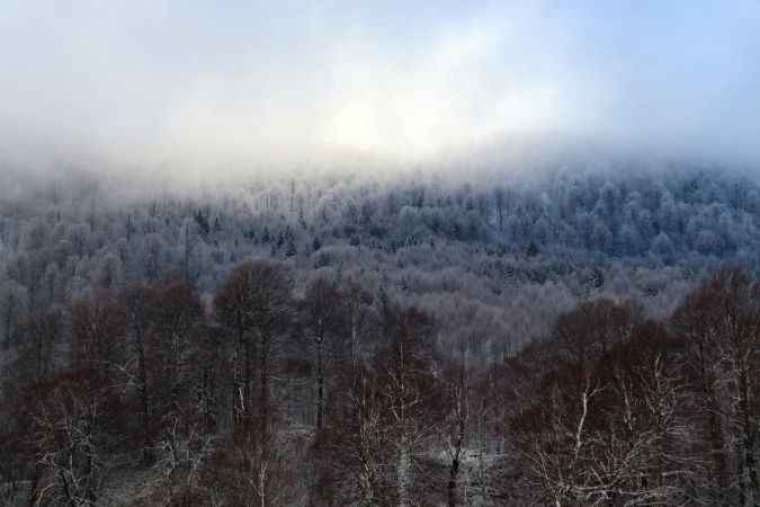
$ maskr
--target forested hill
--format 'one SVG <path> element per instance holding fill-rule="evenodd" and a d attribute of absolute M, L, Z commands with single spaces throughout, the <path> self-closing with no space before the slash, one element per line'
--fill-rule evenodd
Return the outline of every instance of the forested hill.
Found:
<path fill-rule="evenodd" d="M 760 311 L 756 253 L 760 239 L 760 187 L 752 180 L 714 171 L 682 170 L 652 174 L 558 171 L 541 178 L 461 185 L 431 178 L 410 177 L 391 183 L 346 177 L 320 181 L 292 179 L 186 194 L 165 192 L 154 198 L 129 199 L 117 188 L 98 181 L 59 182 L 4 197 L 0 227 L 0 502 L 16 505 L 243 505 L 255 497 L 261 505 L 623 505 L 740 505 L 760 496 L 756 469 L 757 390 Z"/>
<path fill-rule="evenodd" d="M 489 247 L 501 253 L 527 250 L 555 255 L 584 252 L 615 258 L 650 256 L 670 264 L 676 255 L 693 257 L 744 258 L 757 247 L 760 188 L 755 180 L 704 169 L 682 169 L 665 173 L 646 172 L 637 177 L 635 168 L 623 175 L 586 171 L 559 170 L 538 178 L 456 184 L 425 176 L 405 178 L 402 182 L 383 184 L 366 178 L 334 177 L 331 182 L 289 179 L 196 193 L 193 197 L 179 198 L 169 191 L 149 201 L 132 199 L 120 205 L 119 190 L 94 181 L 79 182 L 81 186 L 64 182 L 51 183 L 36 189 L 37 204 L 0 197 L 3 215 L 1 237 L 5 251 L 56 245 L 62 241 L 87 247 L 88 254 L 114 240 L 140 240 L 152 232 L 165 233 L 167 240 L 178 237 L 190 218 L 190 233 L 211 247 L 232 241 L 233 245 L 268 249 L 274 256 L 308 255 L 320 246 L 347 244 L 391 251 L 414 245 L 458 242 Z M 87 238 L 82 237 L 81 225 L 87 226 Z"/>
<path fill-rule="evenodd" d="M 43 184 L 22 199 L 5 196 L 0 221 L 0 310 L 5 324 L 0 331 L 7 340 L 13 328 L 8 312 L 19 314 L 19 308 L 42 308 L 88 294 L 94 288 L 120 288 L 133 282 L 182 277 L 206 293 L 214 290 L 234 266 L 251 256 L 283 259 L 303 274 L 316 268 L 344 272 L 359 271 L 376 287 L 413 298 L 456 294 L 478 302 L 505 308 L 535 299 L 552 315 L 576 301 L 597 294 L 636 298 L 661 316 L 674 308 L 682 292 L 711 267 L 723 263 L 754 264 L 760 248 L 760 187 L 754 180 L 711 170 L 683 168 L 667 172 L 601 171 L 558 170 L 541 177 L 461 184 L 420 176 L 383 184 L 367 178 L 336 177 L 329 180 L 289 179 L 196 193 L 191 197 L 166 192 L 149 200 L 122 198 L 123 190 L 95 180 L 59 181 Z M 520 342 L 546 331 L 546 318 L 533 307 L 510 332 Z"/>

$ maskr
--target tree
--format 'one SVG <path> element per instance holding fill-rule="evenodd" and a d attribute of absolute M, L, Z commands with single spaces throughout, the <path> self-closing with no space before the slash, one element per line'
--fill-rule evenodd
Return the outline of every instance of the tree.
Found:
<path fill-rule="evenodd" d="M 168 466 L 173 469 L 183 465 L 190 458 L 187 452 L 180 452 L 189 447 L 189 441 L 200 436 L 204 432 L 201 409 L 196 400 L 196 367 L 190 361 L 195 357 L 204 316 L 200 300 L 194 289 L 183 281 L 168 281 L 149 288 L 145 296 L 145 314 L 148 325 L 144 339 L 147 351 L 147 379 L 150 391 L 149 417 L 156 426 L 156 437 L 160 439 L 160 445 L 166 453 Z"/>
<path fill-rule="evenodd" d="M 717 483 L 713 486 L 720 498 L 730 494 L 736 483 L 736 503 L 743 505 L 760 500 L 760 492 L 755 451 L 760 413 L 755 399 L 758 388 L 755 379 L 760 371 L 760 358 L 758 353 L 760 342 L 760 286 L 748 273 L 737 269 L 723 269 L 690 296 L 674 317 L 675 322 L 688 344 L 689 369 L 700 388 L 696 393 L 705 415 L 701 420 L 705 430 L 712 460 L 712 475 Z M 728 445 L 731 440 L 736 440 L 733 461 Z M 736 468 L 735 483 L 730 472 L 732 460 Z"/>
<path fill-rule="evenodd" d="M 200 227 L 198 220 L 185 219 L 182 228 L 181 242 L 182 250 L 182 272 L 185 283 L 190 284 L 194 282 L 195 274 L 191 268 L 191 263 L 194 249 L 199 240 L 199 235 L 196 229 Z"/>
<path fill-rule="evenodd" d="M 306 329 L 309 334 L 314 350 L 316 371 L 316 384 L 317 400 L 316 404 L 317 430 L 323 430 L 327 382 L 327 364 L 329 357 L 337 352 L 339 341 L 345 336 L 346 312 L 343 295 L 336 284 L 323 276 L 317 276 L 307 286 L 302 304 Z"/>
<path fill-rule="evenodd" d="M 253 268 L 251 264 L 247 263 L 235 269 L 215 295 L 214 302 L 214 309 L 217 320 L 235 337 L 236 343 L 233 374 L 234 382 L 232 396 L 234 421 L 236 422 L 249 417 L 253 400 L 252 389 L 254 370 L 254 354 L 252 334 L 255 330 L 256 320 L 250 309 L 254 304 L 254 289 L 252 275 Z"/>
<path fill-rule="evenodd" d="M 123 385 L 125 366 L 123 353 L 126 333 L 126 312 L 111 292 L 100 292 L 95 299 L 77 301 L 72 308 L 72 353 L 70 369 L 53 378 L 31 386 L 29 403 L 33 425 L 29 432 L 30 444 L 35 453 L 36 473 L 33 481 L 32 498 L 35 503 L 45 503 L 48 495 L 52 495 L 51 502 L 72 505 L 90 505 L 97 502 L 99 489 L 109 466 L 107 458 L 121 444 L 116 436 L 125 434 L 124 402 L 120 386 Z"/>
<path fill-rule="evenodd" d="M 142 435 L 143 459 L 145 463 L 153 461 L 148 449 L 152 446 L 152 433 L 151 404 L 152 394 L 148 379 L 148 348 L 146 342 L 146 337 L 148 333 L 148 288 L 143 285 L 133 285 L 127 289 L 123 295 L 124 303 L 127 309 L 128 329 L 129 339 L 136 361 L 134 366 L 135 370 L 135 381 L 138 397 L 140 424 Z"/>
<path fill-rule="evenodd" d="M 449 507 L 454 507 L 460 503 L 459 482 L 462 468 L 470 418 L 469 416 L 470 390 L 469 375 L 465 347 L 460 347 L 461 358 L 452 364 L 448 371 L 444 374 L 445 382 L 443 388 L 443 423 L 438 433 L 443 440 L 444 449 L 449 461 L 449 468 L 447 488 L 447 499 Z"/>
<path fill-rule="evenodd" d="M 27 292 L 23 286 L 11 280 L 4 280 L 0 285 L 0 316 L 3 329 L 3 346 L 6 350 L 10 348 L 16 331 L 17 325 L 24 310 L 25 302 L 27 299 Z"/>
<path fill-rule="evenodd" d="M 393 475 L 397 449 L 395 444 L 387 398 L 384 391 L 383 380 L 379 372 L 369 366 L 362 363 L 352 367 L 350 373 L 339 376 L 336 392 L 343 393 L 336 400 L 327 420 L 327 428 L 318 434 L 312 449 L 317 475 L 312 491 L 313 498 L 325 504 L 372 506 L 389 505 L 396 497 L 396 479 Z"/>
<path fill-rule="evenodd" d="M 685 380 L 679 375 L 678 346 L 661 325 L 645 323 L 634 327 L 629 337 L 612 345 L 608 351 L 579 365 L 580 358 L 554 366 L 541 378 L 526 407 L 510 421 L 516 448 L 527 471 L 528 484 L 539 493 L 538 502 L 557 505 L 618 505 L 681 504 L 687 501 L 687 492 L 693 491 L 692 480 L 699 469 L 691 454 L 690 428 L 684 413 Z M 588 327 L 593 328 L 600 323 L 589 321 Z M 579 383 L 578 371 L 584 372 Z"/>
<path fill-rule="evenodd" d="M 114 293 L 109 291 L 99 291 L 92 298 L 76 301 L 71 308 L 72 330 L 71 367 L 75 369 L 86 369 L 105 380 L 109 376 L 122 374 L 124 370 L 127 328 L 127 310 L 116 297 Z"/>
<path fill-rule="evenodd" d="M 259 393 L 255 399 L 262 429 L 269 424 L 271 378 L 274 359 L 278 351 L 278 343 L 288 326 L 291 313 L 291 284 L 288 272 L 284 265 L 269 259 L 247 262 L 236 268 L 215 296 L 214 307 L 218 320 L 235 334 L 237 340 L 236 363 L 236 398 L 238 416 L 248 417 L 253 414 L 251 407 L 254 402 L 252 387 L 255 372 Z"/>
<path fill-rule="evenodd" d="M 246 453 L 243 459 L 237 461 L 241 473 L 248 469 L 256 478 L 255 493 L 262 507 L 277 504 L 273 498 L 282 487 L 278 482 L 283 477 L 280 473 L 283 458 L 278 447 L 279 436 L 275 430 L 274 407 L 271 396 L 272 380 L 281 340 L 288 328 L 292 311 L 291 283 L 288 271 L 283 264 L 268 260 L 249 261 L 236 268 L 216 295 L 214 302 L 217 317 L 237 338 L 234 399 L 236 425 L 233 430 L 234 448 Z M 258 386 L 258 396 L 253 395 L 253 385 L 254 376 Z"/>
<path fill-rule="evenodd" d="M 503 188 L 498 187 L 493 191 L 494 201 L 496 211 L 498 227 L 499 231 L 502 231 L 503 227 L 503 219 L 505 210 L 506 200 L 506 193 Z"/>
<path fill-rule="evenodd" d="M 56 347 L 61 341 L 63 331 L 63 315 L 60 309 L 52 308 L 41 314 L 34 314 L 23 320 L 20 327 L 20 332 L 23 337 L 23 342 L 18 348 L 19 356 L 15 366 L 19 370 L 17 374 L 26 381 L 39 381 L 45 378 L 53 372 L 56 360 L 55 355 Z"/>
<path fill-rule="evenodd" d="M 90 380 L 87 371 L 69 373 L 35 386 L 35 409 L 33 419 L 34 423 L 30 433 L 39 475 L 34 479 L 32 491 L 32 504 L 54 504 L 75 506 L 96 504 L 106 469 L 107 436 L 104 430 L 104 418 L 110 416 L 106 410 L 108 396 L 103 389 Z"/>
<path fill-rule="evenodd" d="M 387 301 L 383 305 L 383 323 L 386 346 L 378 352 L 376 360 L 390 417 L 389 422 L 393 449 L 395 454 L 396 494 L 398 505 L 402 507 L 410 505 L 414 477 L 415 457 L 431 434 L 426 431 L 427 416 L 435 404 L 435 381 L 432 371 L 432 355 L 431 340 L 434 324 L 431 318 L 415 308 L 402 309 Z"/>

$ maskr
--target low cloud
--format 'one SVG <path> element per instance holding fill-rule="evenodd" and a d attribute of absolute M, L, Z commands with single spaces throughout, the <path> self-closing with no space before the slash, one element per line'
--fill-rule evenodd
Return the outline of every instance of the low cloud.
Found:
<path fill-rule="evenodd" d="M 348 165 L 360 160 L 400 167 L 489 154 L 514 152 L 527 139 L 540 146 L 590 144 L 614 151 L 754 164 L 760 161 L 760 94 L 760 36 L 755 28 L 760 20 L 760 3 L 752 1 L 659 4 L 655 2 L 593 4 L 539 1 L 530 6 L 485 4 L 467 7 L 454 2 L 442 2 L 435 11 L 423 3 L 387 2 L 357 6 L 352 2 L 216 5 L 210 2 L 70 2 L 13 2 L 0 23 L 0 57 L 7 64 L 0 85 L 0 158 L 5 167 L 31 167 L 44 172 L 78 165 L 113 174 L 191 182 L 224 180 L 288 169 Z"/>

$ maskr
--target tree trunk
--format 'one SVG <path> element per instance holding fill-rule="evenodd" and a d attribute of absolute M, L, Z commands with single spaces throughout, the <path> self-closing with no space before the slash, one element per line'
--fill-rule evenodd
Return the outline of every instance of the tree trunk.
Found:
<path fill-rule="evenodd" d="M 727 485 L 726 471 L 727 469 L 724 451 L 724 443 L 722 430 L 720 421 L 717 414 L 718 406 L 713 389 L 708 386 L 709 414 L 709 429 L 711 453 L 713 454 L 713 463 L 715 476 L 719 487 L 723 490 Z"/>
<path fill-rule="evenodd" d="M 189 268 L 190 256 L 192 248 L 190 243 L 189 232 L 189 227 L 186 223 L 185 228 L 184 246 L 183 267 L 183 271 L 184 279 L 185 283 L 190 284 L 190 275 Z"/>
<path fill-rule="evenodd" d="M 460 463 L 458 453 L 452 460 L 450 469 L 449 473 L 448 492 L 448 503 L 449 507 L 455 507 L 457 504 L 457 480 L 459 471 Z"/>
<path fill-rule="evenodd" d="M 320 430 L 323 428 L 324 397 L 324 381 L 323 348 L 324 341 L 321 336 L 318 340 L 317 349 L 317 392 L 317 429 Z"/>
<path fill-rule="evenodd" d="M 141 422 L 143 434 L 143 444 L 145 448 L 143 454 L 143 459 L 146 463 L 149 459 L 147 450 L 150 446 L 149 419 L 149 399 L 147 383 L 147 377 L 144 346 L 144 337 L 141 327 L 138 327 L 137 332 L 138 373 L 139 379 L 139 385 L 138 389 L 141 405 Z"/>
<path fill-rule="evenodd" d="M 8 302 L 8 306 L 6 310 L 5 321 L 5 328 L 4 347 L 6 350 L 10 348 L 11 344 L 12 333 L 12 325 L 15 308 L 15 299 L 10 298 Z"/>
<path fill-rule="evenodd" d="M 247 419 L 250 414 L 251 407 L 250 407 L 252 395 L 251 393 L 252 375 L 252 357 L 251 350 L 252 346 L 250 340 L 246 340 L 242 337 L 245 335 L 241 332 L 240 335 L 241 347 L 244 351 L 243 382 L 243 398 L 241 402 L 243 405 L 242 410 L 243 416 Z"/>
<path fill-rule="evenodd" d="M 259 374 L 260 394 L 261 425 L 260 429 L 262 438 L 268 438 L 270 421 L 269 382 L 269 358 L 271 339 L 267 333 L 261 333 L 261 346 L 259 351 L 260 357 L 260 370 Z"/>
<path fill-rule="evenodd" d="M 727 466 L 724 453 L 724 444 L 721 423 L 718 416 L 718 412 L 719 408 L 713 383 L 712 375 L 709 369 L 704 344 L 699 342 L 699 360 L 700 374 L 702 378 L 702 389 L 708 412 L 707 429 L 709 436 L 709 448 L 712 459 L 713 473 L 717 484 L 720 489 L 725 489 L 727 485 L 727 478 L 726 476 Z"/>
<path fill-rule="evenodd" d="M 757 505 L 758 501 L 758 477 L 756 468 L 754 452 L 755 442 L 755 434 L 751 419 L 749 398 L 751 390 L 750 385 L 749 373 L 746 368 L 742 368 L 740 382 L 741 393 L 740 398 L 740 403 L 742 414 L 743 438 L 742 437 L 743 453 L 743 464 L 746 469 L 749 476 L 750 486 L 750 498 L 753 505 Z M 743 472 L 740 478 L 743 497 L 746 486 L 746 482 Z"/>
<path fill-rule="evenodd" d="M 407 444 L 406 438 L 402 436 L 401 446 L 398 458 L 397 468 L 398 490 L 398 503 L 399 507 L 406 507 L 410 505 L 409 493 L 411 478 L 411 461 Z"/>

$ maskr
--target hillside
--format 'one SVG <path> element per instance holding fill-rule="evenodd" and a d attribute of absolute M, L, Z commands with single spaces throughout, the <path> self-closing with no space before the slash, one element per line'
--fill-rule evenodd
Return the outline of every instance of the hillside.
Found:
<path fill-rule="evenodd" d="M 691 342 L 728 333 L 716 314 L 713 332 L 702 319 L 710 305 L 734 305 L 746 325 L 755 325 L 755 251 L 760 245 L 760 186 L 751 179 L 709 169 L 678 168 L 659 174 L 566 170 L 506 182 L 458 184 L 422 175 L 390 183 L 347 177 L 320 183 L 295 179 L 134 199 L 105 182 L 49 183 L 20 198 L 4 197 L 0 227 L 0 319 L 3 439 L 0 479 L 9 495 L 43 504 L 216 505 L 217 497 L 234 506 L 257 496 L 268 505 L 355 505 L 360 499 L 438 505 L 464 494 L 469 505 L 539 505 L 558 495 L 584 503 L 619 498 L 643 502 L 736 497 L 741 483 L 708 481 L 711 468 L 700 468 L 699 447 L 716 441 L 683 440 L 685 432 L 717 431 L 725 447 L 745 430 L 693 416 L 695 403 L 717 404 L 728 419 L 743 413 L 731 383 L 707 396 L 697 386 L 712 374 L 734 383 L 727 371 L 754 372 L 755 361 L 736 366 L 730 349 L 712 342 L 709 360 L 730 370 L 696 371 Z M 690 452 L 667 458 L 689 464 L 667 480 L 633 484 L 651 471 L 664 437 L 656 431 L 673 432 L 667 443 Z M 612 444 L 621 446 L 606 462 L 596 455 Z M 666 403 L 667 414 L 651 414 L 652 403 Z M 620 396 L 635 396 L 634 407 L 618 406 Z M 591 441 L 580 440 L 587 417 Z M 745 268 L 715 275 L 723 265 Z"/>

